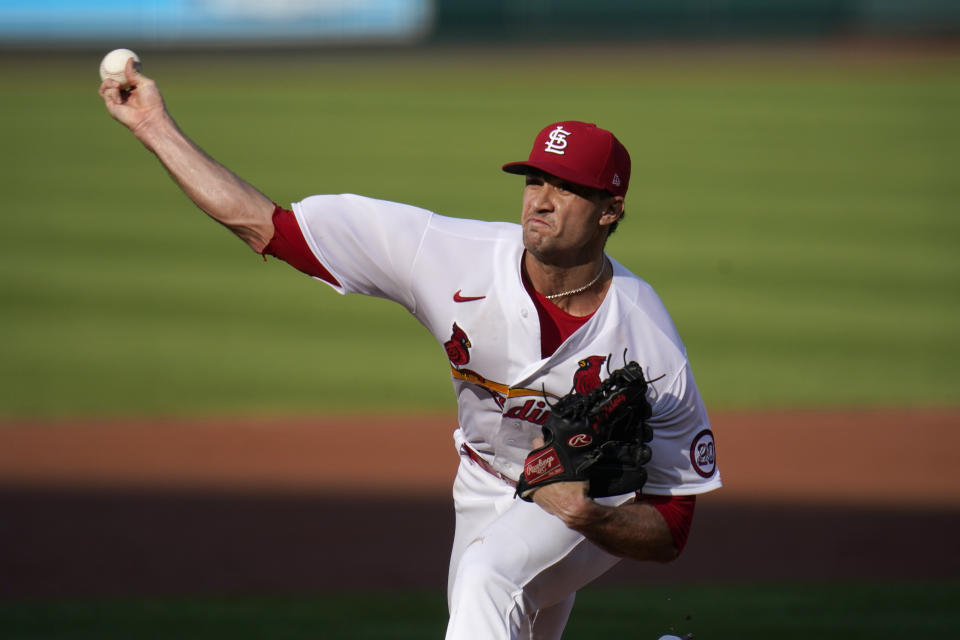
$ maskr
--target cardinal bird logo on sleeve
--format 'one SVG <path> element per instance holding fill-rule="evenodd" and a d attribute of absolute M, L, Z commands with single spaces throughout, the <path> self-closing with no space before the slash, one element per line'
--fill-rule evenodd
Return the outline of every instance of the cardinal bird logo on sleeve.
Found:
<path fill-rule="evenodd" d="M 583 359 L 578 362 L 578 369 L 574 374 L 574 389 L 578 394 L 585 395 L 597 388 L 601 383 L 600 375 L 601 371 L 601 366 L 606 360 L 606 356 L 600 356 L 594 355 Z"/>
<path fill-rule="evenodd" d="M 444 343 L 447 356 L 452 364 L 456 366 L 461 366 L 467 364 L 470 358 L 468 349 L 472 346 L 466 333 L 454 322 L 451 339 Z"/>

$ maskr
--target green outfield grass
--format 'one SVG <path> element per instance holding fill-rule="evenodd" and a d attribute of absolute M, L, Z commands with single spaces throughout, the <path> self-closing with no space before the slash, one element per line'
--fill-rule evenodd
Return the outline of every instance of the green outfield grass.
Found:
<path fill-rule="evenodd" d="M 592 120 L 617 132 L 634 154 L 634 173 L 626 220 L 610 244 L 610 252 L 653 284 L 667 303 L 685 340 L 703 393 L 712 408 L 958 404 L 960 240 L 960 57 L 868 61 L 819 55 L 687 55 L 637 49 L 609 51 L 517 52 L 493 56 L 483 50 L 353 54 L 331 51 L 261 57 L 143 52 L 145 71 L 158 79 L 174 117 L 207 150 L 282 204 L 321 192 L 354 192 L 421 205 L 447 215 L 513 220 L 519 211 L 520 179 L 500 173 L 500 163 L 525 157 L 536 129 L 555 119 Z M 4 243 L 0 258 L 0 418 L 24 417 L 453 409 L 443 350 L 404 312 L 382 301 L 341 296 L 273 261 L 267 264 L 192 207 L 151 156 L 109 117 L 96 94 L 99 52 L 27 62 L 15 54 L 0 56 Z"/>
<path fill-rule="evenodd" d="M 856 637 L 873 640 L 902 640 L 906 638 L 952 638 L 960 634 L 960 616 L 955 609 L 960 587 L 956 582 L 911 584 L 757 585 L 658 587 L 646 589 L 589 588 L 580 594 L 563 640 L 594 640 L 598 638 L 623 638 L 653 640 L 663 633 L 693 633 L 696 639 L 721 640 L 849 640 Z M 0 602 L 0 623 L 8 640 L 163 639 L 187 640 L 216 638 L 289 640 L 325 638 L 340 640 L 383 639 L 397 640 L 442 637 L 447 609 L 440 594 L 410 592 L 400 595 L 391 592 L 263 599 L 125 600 L 121 601 L 20 603 Z"/>

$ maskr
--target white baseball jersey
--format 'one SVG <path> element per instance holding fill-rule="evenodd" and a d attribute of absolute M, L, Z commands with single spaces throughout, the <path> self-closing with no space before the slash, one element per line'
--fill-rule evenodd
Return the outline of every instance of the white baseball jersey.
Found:
<path fill-rule="evenodd" d="M 553 400 L 580 384 L 590 388 L 629 359 L 641 364 L 650 383 L 648 397 L 652 406 L 653 452 L 643 493 L 654 495 L 691 495 L 713 490 L 721 485 L 708 418 L 689 367 L 684 347 L 660 299 L 648 284 L 613 260 L 613 279 L 601 307 L 549 357 L 541 358 L 539 316 L 521 277 L 522 238 L 520 225 L 447 218 L 416 207 L 351 195 L 315 195 L 292 205 L 297 221 L 312 252 L 338 281 L 337 291 L 381 297 L 400 303 L 445 346 L 458 403 L 459 423 L 456 445 L 467 443 L 499 472 L 515 481 L 522 472 L 524 460 L 550 410 L 544 392 Z"/>

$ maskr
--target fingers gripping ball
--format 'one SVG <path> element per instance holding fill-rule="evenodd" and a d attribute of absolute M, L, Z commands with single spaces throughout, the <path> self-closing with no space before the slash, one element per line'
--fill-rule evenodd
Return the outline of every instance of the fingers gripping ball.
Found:
<path fill-rule="evenodd" d="M 131 50 L 123 48 L 119 48 L 109 52 L 105 55 L 100 64 L 99 71 L 101 80 L 113 79 L 120 83 L 122 88 L 126 87 L 128 84 L 125 72 L 125 67 L 128 59 L 133 58 L 137 70 L 139 71 L 141 66 L 139 56 Z"/>
<path fill-rule="evenodd" d="M 648 383 L 639 364 L 630 361 L 624 367 L 613 372 L 594 390 L 586 394 L 570 393 L 553 405 L 549 416 L 543 426 L 544 446 L 533 450 L 527 457 L 517 490 L 517 496 L 530 502 L 536 488 L 555 482 L 588 481 L 588 496 L 599 497 L 622 494 L 640 490 L 648 477 L 644 468 L 653 453 L 648 445 L 654 435 L 648 421 L 651 415 L 651 407 L 646 397 Z"/>

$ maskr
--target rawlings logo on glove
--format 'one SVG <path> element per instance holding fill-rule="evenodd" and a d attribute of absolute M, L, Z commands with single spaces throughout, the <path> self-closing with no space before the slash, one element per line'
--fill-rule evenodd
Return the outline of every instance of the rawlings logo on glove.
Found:
<path fill-rule="evenodd" d="M 530 479 L 530 482 L 542 484 L 546 480 L 556 475 L 563 473 L 564 469 L 555 451 L 551 448 L 540 451 L 538 454 L 528 456 L 524 468 L 524 477 Z"/>
<path fill-rule="evenodd" d="M 530 452 L 526 459 L 523 473 L 518 482 L 517 496 L 530 502 L 536 489 L 553 482 L 588 481 L 588 496 L 599 497 L 622 494 L 640 490 L 648 477 L 644 468 L 652 453 L 648 444 L 654 435 L 647 421 L 651 415 L 651 408 L 646 396 L 648 383 L 639 364 L 632 361 L 612 373 L 595 389 L 583 395 L 573 390 L 551 407 L 551 413 L 542 427 L 544 445 Z"/>

